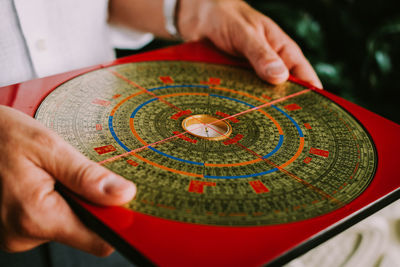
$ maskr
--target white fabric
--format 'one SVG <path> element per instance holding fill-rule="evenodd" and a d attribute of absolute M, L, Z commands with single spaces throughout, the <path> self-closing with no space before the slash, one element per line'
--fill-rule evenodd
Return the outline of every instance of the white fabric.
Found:
<path fill-rule="evenodd" d="M 145 33 L 138 31 L 133 31 L 129 29 L 123 28 L 119 28 L 111 26 L 108 27 L 112 30 L 110 30 L 110 38 L 112 42 L 112 46 L 117 48 L 126 49 L 137 49 L 141 48 L 153 40 L 154 36 L 150 33 Z"/>
<path fill-rule="evenodd" d="M 165 27 L 168 32 L 168 33 L 177 38 L 179 37 L 179 33 L 176 26 L 176 16 L 175 11 L 176 13 L 177 0 L 164 0 L 163 3 L 163 11 L 165 19 Z"/>
<path fill-rule="evenodd" d="M 14 0 L 15 11 L 12 7 L 12 0 L 0 0 L 1 4 L 0 31 L 0 67 L 1 71 L 0 78 L 0 86 L 22 81 L 38 77 L 42 77 L 109 61 L 115 59 L 113 45 L 121 45 L 125 48 L 130 48 L 134 49 L 142 46 L 152 39 L 152 35 L 123 30 L 116 30 L 107 25 L 108 11 L 108 0 Z M 16 70 L 20 71 L 16 76 Z"/>
<path fill-rule="evenodd" d="M 397 201 L 392 204 L 333 238 L 284 266 L 287 267 L 318 267 L 322 266 L 327 267 L 385 267 L 400 266 L 400 202 Z"/>
<path fill-rule="evenodd" d="M 15 11 L 12 0 L 0 0 L 0 86 L 19 82 L 19 81 L 31 79 L 35 77 L 29 58 L 29 54 L 26 48 L 23 35 L 20 30 L 18 19 L 15 15 Z"/>

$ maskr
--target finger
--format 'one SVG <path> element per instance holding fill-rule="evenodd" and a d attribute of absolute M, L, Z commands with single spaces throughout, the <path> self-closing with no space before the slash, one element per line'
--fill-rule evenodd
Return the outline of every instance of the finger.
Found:
<path fill-rule="evenodd" d="M 81 195 L 90 201 L 104 205 L 121 205 L 131 200 L 134 196 L 136 192 L 136 188 L 133 183 L 97 164 L 89 160 L 61 138 L 53 132 L 49 130 L 42 125 L 25 114 L 8 109 L 8 112 L 12 112 L 13 116 L 13 121 L 18 123 L 20 130 L 15 133 L 16 135 L 23 133 L 23 138 L 20 139 L 23 144 L 15 144 L 15 149 L 21 149 L 18 153 L 13 152 L 16 156 L 19 154 L 24 154 L 40 168 L 44 168 L 48 172 L 56 179 L 75 192 Z"/>
<path fill-rule="evenodd" d="M 270 43 L 272 48 L 276 51 L 278 55 L 283 61 L 289 70 L 291 74 L 300 79 L 309 83 L 318 88 L 322 88 L 322 84 L 308 60 L 305 57 L 298 45 L 277 25 L 271 20 L 265 17 L 264 21 L 265 35 L 268 43 Z"/>
<path fill-rule="evenodd" d="M 268 82 L 272 84 L 279 84 L 285 82 L 288 78 L 289 72 L 285 64 L 276 52 L 272 48 L 268 43 L 263 36 L 259 35 L 252 38 L 244 38 L 242 39 L 252 40 L 247 42 L 241 50 L 248 59 L 255 70 L 259 77 Z"/>
<path fill-rule="evenodd" d="M 322 84 L 314 70 L 311 65 L 305 57 L 300 49 L 296 44 L 288 43 L 282 47 L 279 52 L 280 57 L 285 61 L 289 69 L 291 74 L 300 79 L 307 82 L 316 87 L 321 89 L 323 88 Z"/>
<path fill-rule="evenodd" d="M 133 183 L 88 159 L 59 137 L 49 131 L 36 138 L 37 149 L 42 152 L 40 162 L 43 168 L 64 185 L 76 193 L 95 203 L 105 205 L 121 205 L 131 200 L 136 193 L 136 188 Z"/>
<path fill-rule="evenodd" d="M 19 183 L 12 187 L 4 193 L 7 204 L 2 214 L 6 218 L 4 226 L 6 233 L 6 238 L 1 238 L 6 249 L 13 252 L 28 250 L 50 240 L 61 242 L 63 243 L 96 255 L 108 255 L 113 249 L 99 237 L 82 224 L 63 198 L 54 189 L 54 178 L 44 170 L 38 167 L 29 160 L 23 159 L 15 166 L 14 177 L 24 177 L 23 184 Z"/>
<path fill-rule="evenodd" d="M 48 232 L 48 238 L 86 252 L 99 256 L 107 256 L 111 254 L 114 249 L 96 234 L 84 226 L 65 201 L 55 190 L 48 195 L 46 201 L 48 202 L 43 206 L 47 206 L 51 213 L 47 213 L 46 219 Z"/>
<path fill-rule="evenodd" d="M 8 234 L 1 238 L 0 245 L 0 249 L 7 252 L 11 253 L 27 251 L 32 249 L 44 243 L 48 242 L 48 240 L 40 240 L 33 238 L 29 238 L 18 236 Z"/>
<path fill-rule="evenodd" d="M 113 248 L 96 234 L 85 226 L 74 213 L 66 202 L 57 191 L 51 190 L 46 195 L 40 209 L 42 210 L 36 210 L 38 214 L 42 215 L 38 223 L 44 228 L 40 229 L 43 231 L 42 236 L 48 239 L 59 242 L 83 251 L 99 256 L 106 256 L 112 253 Z"/>
<path fill-rule="evenodd" d="M 54 190 L 54 179 L 45 170 L 37 168 L 31 168 L 25 175 L 33 175 L 40 178 L 40 185 L 31 184 L 32 191 L 31 199 L 31 204 L 27 204 L 25 211 L 27 214 L 24 218 L 28 223 L 25 228 L 29 228 L 28 235 L 41 239 L 46 239 L 56 241 L 98 256 L 108 256 L 114 249 L 96 234 L 85 226 L 78 218 L 64 199 L 58 192 Z"/>

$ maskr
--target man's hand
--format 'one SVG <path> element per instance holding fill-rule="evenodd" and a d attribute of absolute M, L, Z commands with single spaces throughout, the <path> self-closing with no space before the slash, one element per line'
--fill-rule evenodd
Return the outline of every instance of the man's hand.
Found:
<path fill-rule="evenodd" d="M 4 106 L 0 106 L 0 247 L 11 252 L 25 251 L 50 240 L 57 241 L 94 254 L 102 256 L 110 254 L 113 250 L 108 244 L 82 224 L 62 197 L 53 189 L 57 180 L 73 191 L 94 203 L 105 205 L 121 205 L 132 199 L 136 191 L 134 184 L 89 160 L 55 134 L 30 117 L 18 111 Z"/>
<path fill-rule="evenodd" d="M 179 31 L 185 40 L 197 40 L 205 38 L 209 39 L 219 48 L 233 55 L 243 55 L 248 59 L 259 76 L 270 83 L 274 84 L 278 84 L 287 80 L 289 73 L 322 89 L 322 85 L 313 69 L 296 43 L 275 23 L 271 19 L 256 11 L 243 1 L 239 0 L 181 0 L 179 8 L 178 21 Z"/>
<path fill-rule="evenodd" d="M 191 41 L 203 39 L 209 39 L 218 47 L 224 51 L 234 55 L 245 56 L 253 66 L 258 75 L 269 83 L 276 84 L 286 81 L 290 73 L 298 78 L 308 82 L 321 89 L 322 85 L 313 69 L 296 43 L 275 23 L 270 19 L 252 8 L 245 2 L 241 0 L 179 0 L 177 12 L 178 29 L 184 40 Z M 163 12 L 163 0 L 109 0 L 109 23 L 147 32 L 151 32 L 160 37 L 170 37 L 165 28 L 165 20 Z"/>

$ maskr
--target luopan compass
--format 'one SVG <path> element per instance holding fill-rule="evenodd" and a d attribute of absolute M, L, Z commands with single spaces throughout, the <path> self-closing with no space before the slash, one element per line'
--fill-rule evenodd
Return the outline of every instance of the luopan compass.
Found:
<path fill-rule="evenodd" d="M 87 73 L 64 83 L 54 90 L 41 104 L 36 114 L 36 118 L 55 131 L 88 157 L 138 184 L 137 197 L 129 204 L 129 208 L 139 212 L 171 220 L 200 224 L 241 226 L 270 225 L 299 221 L 319 216 L 335 210 L 351 202 L 365 190 L 373 178 L 377 159 L 373 144 L 364 128 L 350 115 L 332 101 L 317 93 L 291 81 L 275 87 L 264 83 L 249 70 L 234 67 L 203 63 L 164 61 L 118 65 Z"/>
<path fill-rule="evenodd" d="M 204 266 L 280 266 L 399 198 L 400 194 L 400 177 L 397 169 L 400 146 L 400 126 L 325 90 L 321 91 L 293 77 L 289 78 L 290 82 L 277 86 L 270 86 L 258 79 L 245 62 L 228 57 L 205 42 L 193 42 L 119 59 L 114 62 L 0 88 L 0 104 L 10 106 L 38 119 L 63 137 L 88 157 L 136 182 L 138 189 L 137 197 L 125 207 L 107 207 L 95 205 L 75 195 L 57 182 L 57 188 L 83 222 L 138 266 L 189 266 L 195 263 Z"/>

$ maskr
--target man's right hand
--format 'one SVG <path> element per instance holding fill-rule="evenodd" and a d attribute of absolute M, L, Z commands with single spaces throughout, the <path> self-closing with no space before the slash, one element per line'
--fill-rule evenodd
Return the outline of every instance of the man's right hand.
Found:
<path fill-rule="evenodd" d="M 77 151 L 58 136 L 27 115 L 8 107 L 0 106 L 0 248 L 10 252 L 16 252 L 28 250 L 48 241 L 57 241 L 90 253 L 101 256 L 109 255 L 113 250 L 111 246 L 82 224 L 63 198 L 54 188 L 55 182 L 58 181 L 87 200 L 100 205 L 121 205 L 131 200 L 137 191 L 134 184 L 90 160 Z"/>

